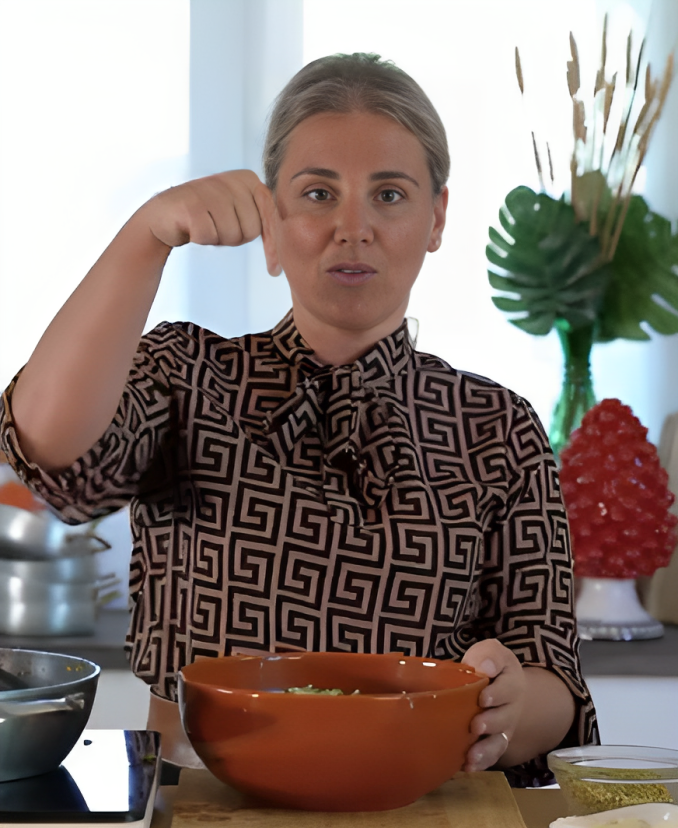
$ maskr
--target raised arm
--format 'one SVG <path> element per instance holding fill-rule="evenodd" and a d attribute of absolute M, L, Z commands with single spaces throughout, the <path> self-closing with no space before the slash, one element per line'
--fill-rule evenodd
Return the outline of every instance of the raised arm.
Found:
<path fill-rule="evenodd" d="M 52 321 L 21 374 L 13 394 L 12 411 L 21 446 L 27 458 L 49 472 L 68 467 L 101 437 L 114 417 L 134 355 L 171 249 L 189 243 L 237 246 L 257 238 L 262 229 L 254 193 L 266 192 L 255 173 L 244 169 L 194 180 L 160 193 L 143 205 L 126 223 Z"/>

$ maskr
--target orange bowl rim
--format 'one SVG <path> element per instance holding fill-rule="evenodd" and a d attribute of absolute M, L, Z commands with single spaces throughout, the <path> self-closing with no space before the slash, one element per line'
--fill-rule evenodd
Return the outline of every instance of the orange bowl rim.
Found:
<path fill-rule="evenodd" d="M 385 699 L 420 698 L 428 696 L 454 693 L 484 682 L 489 684 L 489 677 L 472 666 L 451 660 L 402 655 L 397 653 L 376 654 L 372 653 L 337 653 L 292 652 L 288 653 L 265 653 L 261 655 L 234 655 L 200 659 L 182 667 L 179 673 L 179 681 L 236 696 L 250 697 L 254 694 L 265 697 L 310 698 L 342 699 L 356 698 Z M 229 688 L 188 676 L 185 671 L 205 661 L 233 661 L 293 659 L 316 655 L 351 656 L 355 655 L 372 656 L 397 656 L 398 660 L 423 661 L 439 663 L 443 665 L 456 665 L 461 672 L 466 672 L 475 676 L 475 680 L 457 687 L 395 693 L 366 693 L 333 695 L 308 693 L 289 693 L 253 688 Z"/>

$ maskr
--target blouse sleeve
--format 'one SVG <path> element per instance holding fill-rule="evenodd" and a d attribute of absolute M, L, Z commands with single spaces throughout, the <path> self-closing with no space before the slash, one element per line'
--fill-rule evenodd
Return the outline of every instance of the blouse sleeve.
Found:
<path fill-rule="evenodd" d="M 485 559 L 479 585 L 479 607 L 465 636 L 474 640 L 495 638 L 514 652 L 523 665 L 543 667 L 555 673 L 571 691 L 577 707 L 573 724 L 559 748 L 599 742 L 594 705 L 582 675 L 574 611 L 574 584 L 569 529 L 556 466 L 547 438 L 536 414 L 524 400 L 514 396 L 507 442 L 508 499 L 505 507 L 485 539 Z M 512 770 L 508 777 L 514 786 L 544 784 L 549 773 L 543 756 Z"/>
<path fill-rule="evenodd" d="M 59 472 L 48 473 L 26 458 L 20 447 L 12 414 L 12 396 L 19 374 L 4 392 L 0 406 L 0 447 L 21 479 L 46 501 L 62 520 L 70 524 L 86 522 L 118 510 L 143 490 L 147 490 L 166 476 L 164 468 L 169 461 L 168 444 L 172 438 L 171 419 L 171 384 L 156 351 L 157 332 L 172 326 L 164 323 L 149 335 L 142 338 L 113 421 L 96 444 L 69 467 Z"/>

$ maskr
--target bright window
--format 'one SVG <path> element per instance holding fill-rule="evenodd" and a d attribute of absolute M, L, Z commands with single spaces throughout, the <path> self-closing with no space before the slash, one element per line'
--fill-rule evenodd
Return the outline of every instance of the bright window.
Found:
<path fill-rule="evenodd" d="M 0 384 L 3 388 L 26 360 L 51 319 L 134 209 L 155 193 L 186 178 L 188 148 L 189 0 L 3 0 L 0 4 L 0 278 L 3 311 L 0 329 Z M 179 254 L 170 260 L 149 323 L 183 317 L 183 259 Z"/>

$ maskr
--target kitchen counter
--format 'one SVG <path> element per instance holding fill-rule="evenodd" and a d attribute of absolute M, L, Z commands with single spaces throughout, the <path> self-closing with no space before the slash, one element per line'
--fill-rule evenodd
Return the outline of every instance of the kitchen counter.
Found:
<path fill-rule="evenodd" d="M 645 641 L 618 642 L 608 641 L 581 641 L 582 668 L 585 676 L 631 676 L 678 677 L 678 625 L 666 625 L 664 638 Z M 19 647 L 29 649 L 42 649 L 87 658 L 99 664 L 103 669 L 124 670 L 129 668 L 123 645 L 128 623 L 128 613 L 124 610 L 109 610 L 100 612 L 95 634 L 90 636 L 54 637 L 20 637 L 0 635 L 0 647 Z"/>
<path fill-rule="evenodd" d="M 568 815 L 568 809 L 559 789 L 526 790 L 505 788 L 507 799 L 495 795 L 496 799 L 488 805 L 494 811 L 489 821 L 487 813 L 475 812 L 473 800 L 461 803 L 462 807 L 437 812 L 434 800 L 425 813 L 420 814 L 413 806 L 384 812 L 322 814 L 295 811 L 285 812 L 276 811 L 236 810 L 226 815 L 217 805 L 214 799 L 207 805 L 199 796 L 187 796 L 193 785 L 183 787 L 179 786 L 163 786 L 158 789 L 151 828 L 170 828 L 174 824 L 182 828 L 198 828 L 206 824 L 223 824 L 224 816 L 231 823 L 238 826 L 266 825 L 270 828 L 283 828 L 292 825 L 345 828 L 381 828 L 388 825 L 412 828 L 416 825 L 446 825 L 503 828 L 524 824 L 525 828 L 547 828 L 553 820 Z M 174 806 L 181 800 L 185 800 L 178 819 L 173 820 Z M 222 786 L 212 780 L 207 790 Z M 206 774 L 207 771 L 193 771 L 188 774 Z M 518 810 L 511 804 L 511 798 L 515 801 Z"/>
<path fill-rule="evenodd" d="M 662 638 L 643 641 L 581 641 L 581 659 L 584 676 L 589 677 L 613 676 L 678 677 L 678 625 L 665 625 L 665 633 Z"/>

